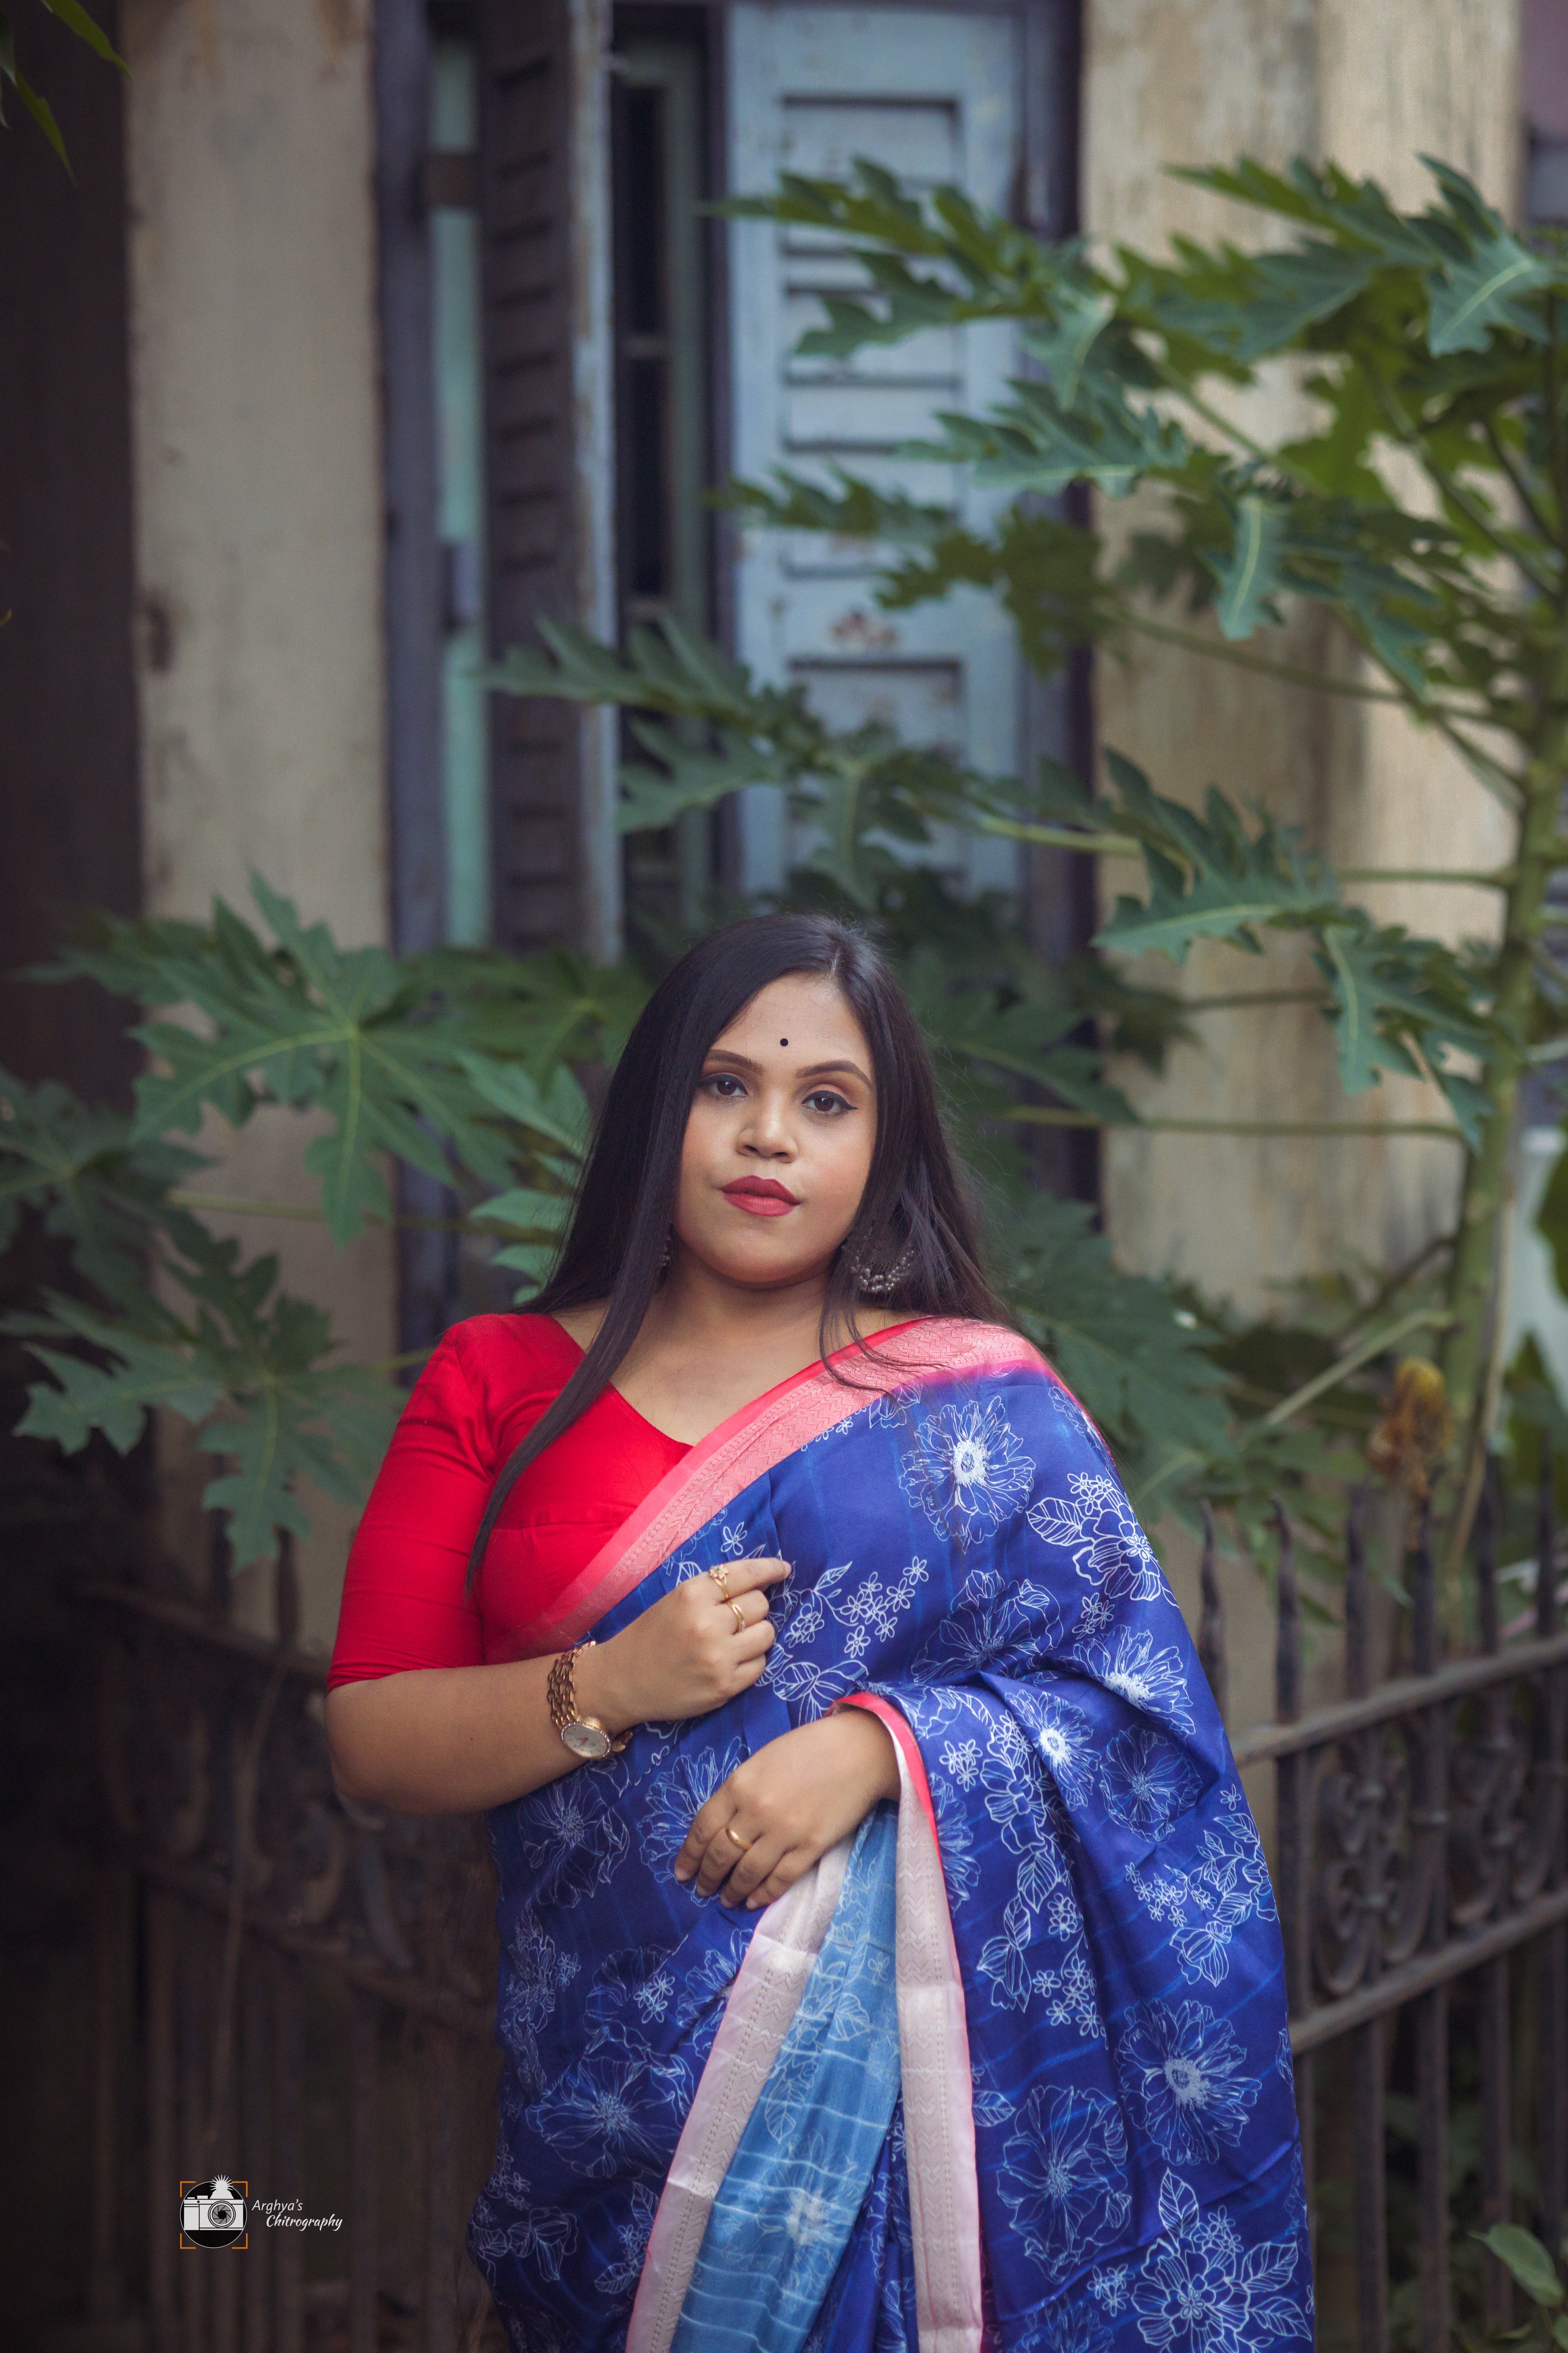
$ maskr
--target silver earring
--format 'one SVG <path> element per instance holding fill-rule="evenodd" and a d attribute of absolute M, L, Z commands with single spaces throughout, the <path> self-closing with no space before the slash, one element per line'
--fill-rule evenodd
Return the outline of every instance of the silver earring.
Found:
<path fill-rule="evenodd" d="M 850 1270 L 859 1293 L 868 1297 L 883 1298 L 891 1295 L 908 1276 L 913 1265 L 914 1255 L 912 1242 L 908 1244 L 890 1266 L 879 1270 L 869 1268 L 858 1253 L 851 1254 Z"/>
<path fill-rule="evenodd" d="M 662 1272 L 668 1269 L 671 1262 L 673 1254 L 673 1230 L 671 1227 L 667 1232 L 662 1251 L 658 1263 L 658 1271 Z"/>

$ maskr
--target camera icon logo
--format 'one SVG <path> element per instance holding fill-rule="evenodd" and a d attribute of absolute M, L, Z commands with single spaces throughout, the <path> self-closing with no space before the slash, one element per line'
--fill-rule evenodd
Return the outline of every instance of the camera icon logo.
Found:
<path fill-rule="evenodd" d="M 246 2184 L 221 2175 L 205 2182 L 181 2182 L 182 2219 L 181 2249 L 196 2247 L 228 2249 L 242 2244 L 246 2239 Z"/>

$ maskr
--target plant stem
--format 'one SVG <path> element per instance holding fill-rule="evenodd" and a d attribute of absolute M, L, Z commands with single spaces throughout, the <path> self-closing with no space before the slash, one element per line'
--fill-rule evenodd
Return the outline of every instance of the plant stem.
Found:
<path fill-rule="evenodd" d="M 1351 867 L 1336 869 L 1336 877 L 1340 881 L 1364 883 L 1370 882 L 1452 884 L 1508 890 L 1512 881 L 1511 870 L 1449 870 L 1431 868 L 1403 868 Z"/>
<path fill-rule="evenodd" d="M 1248 652 L 1220 638 L 1157 620 L 1130 606 L 1120 606 L 1115 617 L 1130 630 L 1236 667 L 1353 701 L 1398 704 L 1437 722 L 1461 719 L 1480 724 L 1489 723 L 1486 712 L 1427 701 L 1399 686 L 1375 687 L 1303 665 L 1289 663 Z"/>
<path fill-rule="evenodd" d="M 1568 765 L 1568 722 L 1563 715 L 1563 695 L 1568 685 L 1568 647 L 1557 659 L 1533 754 L 1525 772 L 1526 793 L 1496 969 L 1493 1007 L 1497 1028 L 1480 1078 L 1491 1105 L 1479 1149 L 1467 1155 L 1447 1303 L 1454 1321 L 1440 1360 L 1462 1451 L 1458 1505 L 1447 1533 L 1441 1573 L 1442 1609 L 1449 1641 L 1456 1648 L 1463 1635 L 1461 1567 L 1479 1487 L 1473 1472 L 1487 1438 L 1485 1407 L 1491 1364 L 1503 1344 L 1495 1295 L 1503 1224 L 1504 1195 L 1520 1081 L 1527 1058 L 1522 1040 L 1534 992 L 1534 962 L 1545 911 L 1564 769 Z"/>
<path fill-rule="evenodd" d="M 1445 1324 L 1448 1319 L 1446 1309 L 1427 1308 L 1415 1311 L 1363 1340 L 1262 1417 L 1262 1429 L 1277 1427 L 1399 1340 L 1416 1330 Z"/>
<path fill-rule="evenodd" d="M 1047 1106 L 1013 1105 L 1003 1115 L 1014 1120 L 1047 1126 L 1100 1129 L 1108 1132 L 1162 1132 L 1257 1137 L 1277 1137 L 1424 1135 L 1463 1142 L 1462 1131 L 1451 1123 L 1408 1121 L 1243 1121 L 1221 1118 L 1156 1116 L 1118 1122 L 1089 1113 Z"/>
<path fill-rule="evenodd" d="M 327 1222 L 325 1210 L 309 1204 L 221 1195 L 203 1191 L 174 1190 L 166 1198 L 172 1207 L 225 1215 L 262 1217 L 318 1223 Z M 464 1234 L 476 1230 L 467 1219 L 391 1213 L 366 1208 L 362 1214 L 367 1223 L 385 1227 Z"/>

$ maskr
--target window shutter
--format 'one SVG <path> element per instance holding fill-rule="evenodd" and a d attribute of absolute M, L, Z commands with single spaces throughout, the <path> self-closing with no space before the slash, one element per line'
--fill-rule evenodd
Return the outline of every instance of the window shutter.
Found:
<path fill-rule="evenodd" d="M 476 16 L 480 90 L 479 178 L 487 473 L 488 629 L 492 654 L 534 641 L 538 617 L 604 628 L 597 587 L 607 556 L 605 521 L 595 510 L 593 446 L 608 429 L 607 392 L 584 381 L 584 350 L 593 361 L 595 329 L 574 343 L 574 317 L 602 308 L 592 263 L 602 206 L 597 192 L 604 157 L 596 150 L 596 91 L 584 104 L 583 74 L 599 75 L 596 12 L 589 0 L 479 0 Z M 497 696 L 491 702 L 491 855 L 496 944 L 518 954 L 557 941 L 603 955 L 613 947 L 614 904 L 606 904 L 605 873 L 612 857 L 601 729 L 569 704 Z"/>
<path fill-rule="evenodd" d="M 1002 11 L 773 6 L 764 0 L 739 0 L 728 16 L 729 182 L 738 194 L 770 189 L 781 172 L 844 177 L 858 155 L 880 161 L 918 190 L 953 181 L 984 206 L 1006 213 L 1015 203 L 1024 153 L 1023 19 Z M 949 469 L 900 457 L 900 446 L 930 431 L 942 408 L 980 408 L 1003 396 L 1018 355 L 1008 329 L 935 330 L 896 347 L 873 346 L 844 364 L 796 356 L 798 336 L 823 316 L 816 296 L 867 284 L 856 254 L 829 233 L 746 219 L 731 227 L 732 459 L 740 476 L 763 480 L 779 465 L 832 484 L 834 464 L 980 523 L 989 511 L 987 494 Z M 877 551 L 865 545 L 745 530 L 733 565 L 736 650 L 766 680 L 804 684 L 816 711 L 837 727 L 884 720 L 914 744 L 942 744 L 982 770 L 1011 773 L 1019 754 L 1022 684 L 1011 629 L 997 606 L 968 591 L 906 614 L 884 615 L 873 598 Z M 770 888 L 804 843 L 789 838 L 780 793 L 763 786 L 742 796 L 740 862 L 744 887 Z M 1018 866 L 1013 844 L 942 839 L 936 854 L 972 887 L 1016 888 Z"/>

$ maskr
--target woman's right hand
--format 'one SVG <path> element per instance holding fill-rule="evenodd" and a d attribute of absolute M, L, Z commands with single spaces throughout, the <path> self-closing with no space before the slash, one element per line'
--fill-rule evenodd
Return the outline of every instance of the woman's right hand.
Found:
<path fill-rule="evenodd" d="M 714 1576 L 707 1571 L 686 1578 L 618 1634 L 580 1653 L 574 1672 L 578 1708 L 616 1735 L 644 1722 L 684 1719 L 708 1714 L 758 1681 L 774 1638 L 766 1589 L 790 1574 L 790 1565 L 776 1557 L 734 1560 L 723 1566 L 730 1599 L 726 1600 Z M 746 1622 L 742 1631 L 732 1602 Z"/>

